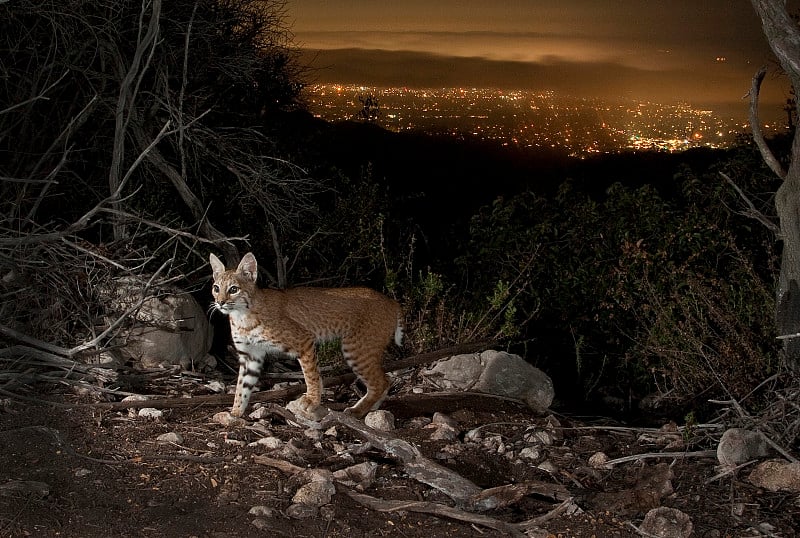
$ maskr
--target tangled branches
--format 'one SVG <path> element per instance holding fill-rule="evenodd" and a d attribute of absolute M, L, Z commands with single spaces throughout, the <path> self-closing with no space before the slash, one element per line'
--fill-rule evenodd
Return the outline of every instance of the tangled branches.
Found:
<path fill-rule="evenodd" d="M 310 210 L 317 185 L 298 168 L 270 154 L 271 145 L 260 127 L 273 111 L 294 107 L 300 86 L 283 18 L 283 2 L 268 0 L 215 0 L 71 2 L 68 9 L 55 0 L 23 0 L 0 5 L 0 256 L 0 359 L 22 370 L 34 356 L 73 360 L 102 351 L 126 316 L 110 320 L 97 291 L 120 276 L 137 277 L 143 289 L 180 281 L 182 286 L 197 286 L 202 280 L 194 272 L 205 264 L 207 244 L 231 257 L 238 258 L 237 245 L 246 240 L 247 219 L 237 216 L 254 205 L 278 226 L 289 226 Z"/>

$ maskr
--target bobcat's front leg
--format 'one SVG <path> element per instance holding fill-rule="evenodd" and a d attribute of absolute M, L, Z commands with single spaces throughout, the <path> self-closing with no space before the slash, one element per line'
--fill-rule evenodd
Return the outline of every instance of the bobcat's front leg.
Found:
<path fill-rule="evenodd" d="M 239 371 L 234 401 L 231 411 L 232 415 L 238 417 L 244 416 L 246 410 L 253 390 L 259 379 L 263 363 L 263 357 L 256 357 L 243 351 L 239 351 Z"/>

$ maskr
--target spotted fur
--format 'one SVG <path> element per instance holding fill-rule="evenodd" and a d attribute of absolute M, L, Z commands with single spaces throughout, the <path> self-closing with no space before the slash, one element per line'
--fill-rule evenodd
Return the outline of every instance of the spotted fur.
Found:
<path fill-rule="evenodd" d="M 297 400 L 300 410 L 310 417 L 315 417 L 321 405 L 322 380 L 315 352 L 315 343 L 340 338 L 342 352 L 348 364 L 367 387 L 367 393 L 354 405 L 345 410 L 360 418 L 380 406 L 390 386 L 382 365 L 382 356 L 393 337 L 397 345 L 401 344 L 403 333 L 400 308 L 397 302 L 371 289 L 359 287 L 347 288 L 321 288 L 305 287 L 282 290 L 257 288 L 257 261 L 251 252 L 243 257 L 236 270 L 226 270 L 223 264 L 214 254 L 209 255 L 213 274 L 213 309 L 229 316 L 233 342 L 239 357 L 239 373 L 232 414 L 242 417 L 261 372 L 266 354 L 277 351 L 296 357 L 300 363 L 306 384 L 306 393 Z"/>

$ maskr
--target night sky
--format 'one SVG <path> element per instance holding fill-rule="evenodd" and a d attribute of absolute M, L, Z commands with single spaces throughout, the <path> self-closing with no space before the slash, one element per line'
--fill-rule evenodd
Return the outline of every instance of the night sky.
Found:
<path fill-rule="evenodd" d="M 553 90 L 575 96 L 624 97 L 670 103 L 679 101 L 701 104 L 742 102 L 754 74 L 762 64 L 777 67 L 762 32 L 760 21 L 748 0 L 522 0 L 498 2 L 487 0 L 397 0 L 385 2 L 370 0 L 291 0 L 288 4 L 288 18 L 299 46 L 304 49 L 304 61 L 312 67 L 311 81 L 418 87 L 460 86 L 517 89 Z M 763 87 L 763 102 L 783 102 L 788 97 L 785 81 L 769 76 Z"/>

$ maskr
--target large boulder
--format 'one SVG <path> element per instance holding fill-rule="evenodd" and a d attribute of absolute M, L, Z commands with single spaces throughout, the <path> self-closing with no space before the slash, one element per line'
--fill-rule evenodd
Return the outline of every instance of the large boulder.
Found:
<path fill-rule="evenodd" d="M 530 407 L 538 412 L 544 412 L 552 403 L 554 396 L 554 389 L 552 381 L 545 373 L 528 363 L 519 356 L 500 351 L 488 350 L 481 353 L 458 355 L 439 361 L 422 373 L 426 378 L 443 389 L 450 390 L 473 391 L 513 398 L 525 401 Z"/>
<path fill-rule="evenodd" d="M 760 432 L 739 428 L 730 428 L 723 433 L 717 448 L 717 457 L 720 464 L 729 467 L 734 467 L 750 461 L 762 458 L 769 454 L 769 450 L 766 439 Z"/>
<path fill-rule="evenodd" d="M 185 370 L 198 370 L 215 365 L 215 361 L 208 353 L 212 344 L 213 332 L 203 309 L 192 296 L 175 288 L 163 289 L 145 289 L 140 280 L 128 277 L 117 280 L 114 287 L 105 291 L 104 295 L 107 318 L 111 321 L 142 302 L 137 310 L 130 314 L 131 323 L 120 334 L 116 341 L 124 358 L 145 369 L 178 365 Z"/>

